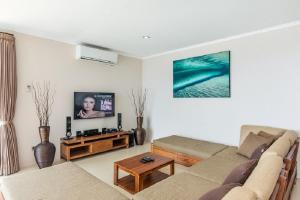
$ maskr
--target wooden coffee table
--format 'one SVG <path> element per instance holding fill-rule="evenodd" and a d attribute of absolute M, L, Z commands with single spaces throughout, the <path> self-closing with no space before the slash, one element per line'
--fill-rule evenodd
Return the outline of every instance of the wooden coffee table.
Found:
<path fill-rule="evenodd" d="M 122 160 L 114 163 L 114 184 L 121 187 L 132 194 L 136 193 L 164 179 L 174 174 L 174 160 L 172 159 L 148 152 L 139 155 Z M 140 163 L 140 159 L 146 156 L 148 156 L 154 159 L 154 161 L 146 163 Z M 169 175 L 165 173 L 159 171 L 159 169 L 169 165 L 170 167 L 170 173 Z M 120 169 L 130 174 L 129 175 L 119 179 L 119 169 Z"/>

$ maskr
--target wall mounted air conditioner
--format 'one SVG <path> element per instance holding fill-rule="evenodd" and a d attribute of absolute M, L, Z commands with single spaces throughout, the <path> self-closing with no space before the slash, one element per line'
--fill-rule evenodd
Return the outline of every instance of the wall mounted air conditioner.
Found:
<path fill-rule="evenodd" d="M 118 54 L 115 52 L 104 50 L 97 48 L 86 46 L 81 45 L 77 45 L 76 48 L 76 59 L 81 59 L 97 61 L 112 65 L 113 65 L 117 64 L 118 60 Z"/>

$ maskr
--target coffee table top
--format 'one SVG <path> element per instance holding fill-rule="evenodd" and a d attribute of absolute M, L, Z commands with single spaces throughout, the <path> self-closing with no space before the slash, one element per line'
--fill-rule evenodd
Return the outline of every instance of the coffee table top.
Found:
<path fill-rule="evenodd" d="M 129 173 L 139 175 L 162 167 L 168 165 L 174 161 L 173 159 L 161 156 L 160 155 L 149 152 L 145 153 L 135 156 L 122 160 L 115 162 L 115 164 L 119 166 L 122 170 L 129 172 Z M 141 159 L 146 156 L 150 157 L 154 159 L 154 161 L 146 163 L 144 163 L 140 162 Z"/>

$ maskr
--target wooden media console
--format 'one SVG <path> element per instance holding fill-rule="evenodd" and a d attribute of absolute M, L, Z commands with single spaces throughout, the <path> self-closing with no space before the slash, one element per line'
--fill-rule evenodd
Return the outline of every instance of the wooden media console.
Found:
<path fill-rule="evenodd" d="M 61 139 L 61 158 L 63 158 L 67 160 L 67 161 L 87 156 L 103 152 L 121 148 L 128 148 L 129 146 L 129 136 L 127 132 L 117 132 L 115 133 L 110 133 L 92 136 L 85 136 L 75 137 L 71 139 L 67 140 Z"/>

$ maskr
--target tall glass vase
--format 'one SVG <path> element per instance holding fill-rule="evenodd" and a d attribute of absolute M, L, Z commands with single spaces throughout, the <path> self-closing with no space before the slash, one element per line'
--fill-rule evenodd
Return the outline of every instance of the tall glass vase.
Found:
<path fill-rule="evenodd" d="M 143 145 L 145 140 L 146 134 L 146 132 L 144 128 L 142 128 L 143 122 L 143 117 L 137 117 L 137 127 L 135 133 L 135 141 L 137 145 Z"/>

